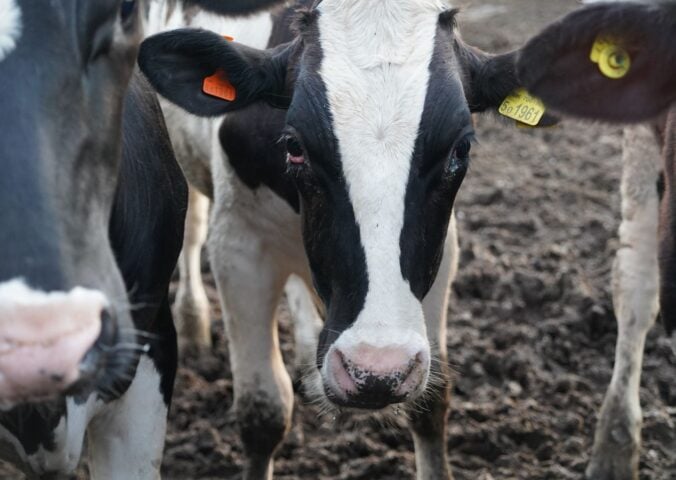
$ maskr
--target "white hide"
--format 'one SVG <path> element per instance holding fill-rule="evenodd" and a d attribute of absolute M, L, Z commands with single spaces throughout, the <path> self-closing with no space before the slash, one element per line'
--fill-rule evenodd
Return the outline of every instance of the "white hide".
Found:
<path fill-rule="evenodd" d="M 93 478 L 111 480 L 133 480 L 160 479 L 159 474 L 166 430 L 167 407 L 164 403 L 160 388 L 161 378 L 152 360 L 144 355 L 140 359 L 133 381 L 125 394 L 93 419 L 88 430 L 88 438 L 90 462 L 90 471 Z"/>
<path fill-rule="evenodd" d="M 20 7 L 16 4 L 15 0 L 0 0 L 0 61 L 4 60 L 16 47 L 22 32 L 22 20 Z"/>

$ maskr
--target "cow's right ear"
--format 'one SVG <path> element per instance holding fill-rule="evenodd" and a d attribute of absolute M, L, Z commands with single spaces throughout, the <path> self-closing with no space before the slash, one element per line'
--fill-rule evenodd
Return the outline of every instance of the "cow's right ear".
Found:
<path fill-rule="evenodd" d="M 291 45 L 285 44 L 269 50 L 260 50 L 230 41 L 212 32 L 198 29 L 179 29 L 149 37 L 142 43 L 138 60 L 139 66 L 151 84 L 162 96 L 189 112 L 199 116 L 218 116 L 244 107 L 258 101 L 266 101 L 278 107 L 287 107 L 290 99 L 286 91 L 287 66 Z M 224 75 L 234 89 L 233 95 L 224 96 L 229 100 L 206 92 L 204 80 L 216 74 Z"/>

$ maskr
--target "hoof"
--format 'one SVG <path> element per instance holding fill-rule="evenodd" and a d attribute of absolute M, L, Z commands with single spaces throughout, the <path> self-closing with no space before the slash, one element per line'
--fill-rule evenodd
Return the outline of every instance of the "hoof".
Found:
<path fill-rule="evenodd" d="M 585 473 L 586 480 L 638 480 L 638 469 L 640 450 L 640 429 L 636 429 L 636 435 L 632 435 L 626 425 L 616 424 L 607 429 L 603 429 L 597 433 L 591 459 Z"/>
<path fill-rule="evenodd" d="M 585 478 L 588 480 L 638 480 L 638 472 L 630 460 L 617 455 L 593 458 L 585 471 Z"/>

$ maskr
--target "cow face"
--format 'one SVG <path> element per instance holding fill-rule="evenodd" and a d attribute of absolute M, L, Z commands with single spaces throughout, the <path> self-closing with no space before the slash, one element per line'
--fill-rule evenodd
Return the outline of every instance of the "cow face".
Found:
<path fill-rule="evenodd" d="M 181 30 L 152 37 L 143 44 L 138 63 L 160 93 L 192 113 L 214 115 L 236 110 L 261 99 L 288 108 L 285 128 L 280 133 L 286 145 L 287 174 L 294 177 L 300 199 L 304 242 L 317 291 L 326 306 L 327 320 L 318 345 L 317 366 L 322 375 L 324 394 L 336 404 L 364 408 L 378 408 L 417 397 L 426 387 L 431 361 L 422 303 L 437 274 L 455 196 L 467 171 L 472 137 L 471 111 L 491 107 L 514 87 L 510 56 L 488 58 L 462 44 L 454 27 L 455 12 L 436 1 L 324 1 L 300 16 L 296 40 L 264 52 L 229 42 L 207 31 Z M 223 101 L 202 94 L 202 79 L 222 68 L 238 92 L 234 101 Z M 487 86 L 490 77 L 501 79 L 493 85 Z"/>
<path fill-rule="evenodd" d="M 115 263 L 108 238 L 108 223 L 115 191 L 120 149 L 122 103 L 140 40 L 138 6 L 134 0 L 122 0 L 37 2 L 25 0 L 4 0 L 0 5 L 0 100 L 5 118 L 0 134 L 0 323 L 3 356 L 0 360 L 0 398 L 5 405 L 52 395 L 78 382 L 101 381 L 110 363 L 103 351 L 114 351 L 113 344 L 135 342 L 130 333 L 123 335 L 120 326 L 132 331 L 123 282 Z"/>

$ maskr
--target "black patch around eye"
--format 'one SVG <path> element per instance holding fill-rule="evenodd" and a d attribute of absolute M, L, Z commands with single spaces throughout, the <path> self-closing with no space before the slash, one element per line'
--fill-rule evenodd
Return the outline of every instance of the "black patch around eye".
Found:
<path fill-rule="evenodd" d="M 120 17 L 122 22 L 127 21 L 133 13 L 136 4 L 136 0 L 123 0 L 120 7 Z"/>

